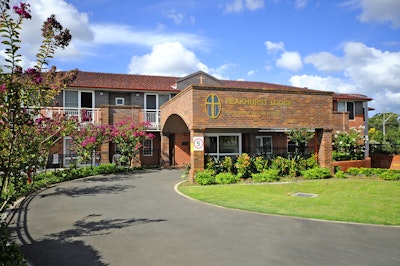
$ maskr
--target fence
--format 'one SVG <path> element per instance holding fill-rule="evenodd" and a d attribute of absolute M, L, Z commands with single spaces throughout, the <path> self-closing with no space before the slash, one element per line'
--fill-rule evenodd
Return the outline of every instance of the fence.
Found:
<path fill-rule="evenodd" d="M 369 144 L 370 154 L 394 154 L 399 155 L 400 153 L 400 145 L 398 144 L 392 144 L 389 143 L 385 144 Z"/>

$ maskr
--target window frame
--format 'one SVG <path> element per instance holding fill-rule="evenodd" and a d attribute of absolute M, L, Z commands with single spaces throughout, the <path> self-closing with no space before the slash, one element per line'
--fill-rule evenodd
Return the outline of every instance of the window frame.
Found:
<path fill-rule="evenodd" d="M 273 154 L 273 140 L 272 136 L 268 135 L 269 136 L 256 136 L 256 152 L 258 155 L 267 154 Z M 265 138 L 266 140 L 267 138 L 271 141 L 269 141 L 270 145 L 270 151 L 262 152 L 268 149 L 264 148 L 264 143 L 263 139 Z M 262 151 L 260 152 L 257 151 L 259 143 L 260 145 L 261 143 L 260 147 Z"/>
<path fill-rule="evenodd" d="M 242 153 L 242 134 L 240 133 L 215 133 L 209 134 L 205 133 L 205 138 L 216 137 L 217 139 L 216 148 L 217 148 L 216 152 L 207 152 L 207 147 L 205 147 L 205 153 L 205 154 L 211 157 L 224 158 L 222 157 L 228 156 L 232 157 L 236 156 L 240 156 Z M 238 144 L 237 142 L 238 148 L 238 152 L 229 153 L 225 152 L 220 152 L 220 145 L 221 145 L 220 141 L 220 137 L 237 137 L 238 139 Z M 205 146 L 207 145 L 207 140 L 205 140 Z"/>
<path fill-rule="evenodd" d="M 353 120 L 355 119 L 356 109 L 356 102 L 354 101 L 338 101 L 337 104 L 337 111 L 340 112 L 348 112 L 349 114 L 349 120 Z M 350 102 L 352 105 L 352 110 L 348 110 L 350 109 Z"/>
<path fill-rule="evenodd" d="M 144 140 L 143 144 L 142 155 L 148 157 L 149 157 L 153 156 L 153 151 L 154 143 L 153 139 L 148 139 Z M 150 148 L 148 149 L 146 148 L 146 144 L 144 144 L 148 141 L 150 141 Z M 147 152 L 148 151 L 150 152 Z"/>
<path fill-rule="evenodd" d="M 115 100 L 115 105 L 121 106 L 125 105 L 125 98 L 121 97 L 116 97 Z M 119 100 L 123 102 L 122 103 L 118 103 Z"/>

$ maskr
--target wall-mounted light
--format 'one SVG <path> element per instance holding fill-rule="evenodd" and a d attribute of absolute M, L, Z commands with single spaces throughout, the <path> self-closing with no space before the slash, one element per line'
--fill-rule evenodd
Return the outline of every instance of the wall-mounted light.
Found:
<path fill-rule="evenodd" d="M 136 93 L 136 97 L 139 97 L 141 95 L 138 93 Z"/>
<path fill-rule="evenodd" d="M 103 91 L 100 91 L 99 95 L 100 94 L 102 96 L 104 94 Z"/>

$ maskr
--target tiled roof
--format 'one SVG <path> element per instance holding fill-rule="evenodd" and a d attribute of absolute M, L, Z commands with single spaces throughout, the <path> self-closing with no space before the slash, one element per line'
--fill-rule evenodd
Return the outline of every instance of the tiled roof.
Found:
<path fill-rule="evenodd" d="M 76 80 L 69 87 L 82 88 L 91 88 L 109 90 L 132 90 L 136 91 L 140 90 L 153 91 L 177 91 L 173 87 L 179 78 L 175 77 L 157 76 L 140 75 L 122 74 L 100 73 L 94 72 L 89 72 L 79 71 Z"/>
<path fill-rule="evenodd" d="M 79 88 L 111 90 L 140 91 L 154 91 L 177 92 L 176 83 L 183 78 L 181 77 L 157 76 L 145 75 L 123 74 L 104 73 L 79 71 L 76 80 L 69 86 L 72 87 Z M 303 92 L 312 91 L 307 88 L 303 88 L 262 82 L 225 80 L 221 80 L 223 87 L 257 89 L 265 89 L 291 91 Z M 334 93 L 333 95 L 334 99 L 345 99 L 354 100 L 368 101 L 373 100 L 362 94 L 344 94 Z"/>
<path fill-rule="evenodd" d="M 242 81 L 223 80 L 224 86 L 238 88 L 255 88 L 270 89 L 275 90 L 296 91 L 311 91 L 307 88 L 303 88 L 284 85 L 268 83 L 264 82 L 243 81 Z"/>
<path fill-rule="evenodd" d="M 367 95 L 357 94 L 348 94 L 338 93 L 334 93 L 333 96 L 334 99 L 337 100 L 347 100 L 370 101 L 373 99 L 366 96 Z"/>

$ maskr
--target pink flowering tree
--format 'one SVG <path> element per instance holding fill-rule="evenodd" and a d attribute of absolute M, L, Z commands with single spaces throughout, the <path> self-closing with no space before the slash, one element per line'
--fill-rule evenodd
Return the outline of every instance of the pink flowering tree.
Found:
<path fill-rule="evenodd" d="M 54 140 L 60 137 L 61 131 L 54 119 L 43 121 L 40 111 L 43 106 L 49 106 L 56 96 L 62 89 L 73 81 L 76 75 L 76 71 L 68 72 L 58 72 L 55 67 L 47 68 L 49 61 L 53 56 L 56 49 L 67 47 L 72 37 L 68 30 L 63 28 L 52 14 L 43 24 L 42 31 L 43 40 L 38 52 L 36 64 L 31 68 L 24 70 L 22 66 L 22 56 L 20 52 L 21 44 L 20 33 L 23 23 L 28 22 L 31 17 L 29 4 L 23 3 L 10 7 L 10 0 L 0 0 L 0 24 L 1 50 L 5 50 L 5 60 L 0 69 L 0 193 L 0 213 L 8 201 L 12 200 L 15 194 L 29 178 L 29 173 L 36 168 L 44 156 L 44 152 Z"/>
<path fill-rule="evenodd" d="M 90 121 L 89 117 L 82 117 L 81 122 L 79 122 L 77 116 L 72 118 L 68 119 L 68 126 L 65 127 L 65 134 L 71 137 L 73 141 L 72 150 L 78 155 L 79 163 L 84 163 L 91 162 L 92 166 L 92 160 L 95 155 L 95 152 L 99 150 L 102 144 L 106 143 L 111 141 L 112 135 L 112 128 L 107 125 L 100 125 L 86 122 Z"/>
<path fill-rule="evenodd" d="M 130 167 L 134 167 L 134 160 L 145 140 L 154 138 L 154 135 L 145 131 L 150 125 L 148 122 L 139 123 L 129 122 L 123 121 L 125 122 L 118 123 L 113 127 L 112 136 L 113 142 L 116 143 L 118 149 L 122 156 L 121 159 L 122 162 L 130 162 Z"/>

